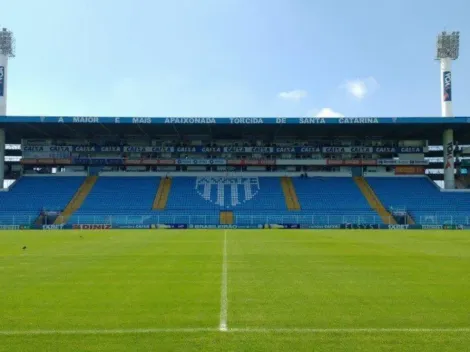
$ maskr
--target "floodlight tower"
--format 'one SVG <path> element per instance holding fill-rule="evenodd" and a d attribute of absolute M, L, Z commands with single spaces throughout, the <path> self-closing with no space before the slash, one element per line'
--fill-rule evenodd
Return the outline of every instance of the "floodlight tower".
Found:
<path fill-rule="evenodd" d="M 8 59 L 14 57 L 14 38 L 13 33 L 5 28 L 0 30 L 0 116 L 6 116 L 7 82 L 7 76 Z M 3 188 L 4 180 L 4 173 L 5 151 L 5 134 L 3 129 L 0 129 L 0 189 Z"/>
<path fill-rule="evenodd" d="M 436 49 L 436 59 L 440 60 L 441 76 L 441 111 L 442 117 L 453 118 L 452 103 L 452 84 L 451 63 L 458 58 L 459 54 L 460 33 L 455 31 L 450 33 L 444 31 L 438 35 Z M 453 129 L 446 129 L 443 134 L 444 166 L 444 189 L 451 189 L 455 188 L 454 161 L 454 150 Z"/>

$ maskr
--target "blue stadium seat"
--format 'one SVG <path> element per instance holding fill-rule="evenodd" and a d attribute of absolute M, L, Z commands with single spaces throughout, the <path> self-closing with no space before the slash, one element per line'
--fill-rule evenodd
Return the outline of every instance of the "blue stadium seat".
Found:
<path fill-rule="evenodd" d="M 236 225 L 254 225 L 270 223 L 295 223 L 320 225 L 350 223 L 382 223 L 381 219 L 369 205 L 352 178 L 336 177 L 293 178 L 293 182 L 301 208 L 300 212 L 287 210 L 279 177 L 267 177 L 217 178 L 209 177 L 174 177 L 166 208 L 162 210 L 151 210 L 160 181 L 160 177 L 100 177 L 81 207 L 69 219 L 69 224 L 99 224 L 110 223 L 118 225 L 139 224 L 218 224 L 220 211 L 233 211 Z M 426 177 L 372 177 L 367 180 L 386 208 L 406 209 L 418 224 L 468 224 L 470 215 L 470 193 L 442 192 Z M 32 224 L 42 210 L 59 211 L 64 209 L 84 180 L 84 177 L 22 177 L 9 192 L 0 192 L 0 225 Z"/>
<path fill-rule="evenodd" d="M 9 192 L 0 192 L 0 224 L 5 225 L 19 224 L 24 225 L 32 224 L 39 215 L 42 210 L 55 211 L 60 211 L 64 209 L 85 179 L 85 177 L 69 177 L 50 176 L 46 177 L 21 177 Z"/>
<path fill-rule="evenodd" d="M 422 224 L 443 224 L 447 223 L 462 224 L 468 224 L 470 213 L 470 193 L 452 192 L 441 192 L 437 186 L 432 181 L 426 177 L 390 177 L 386 178 L 378 177 L 370 177 L 367 180 L 386 208 L 406 209 L 417 223 Z"/>

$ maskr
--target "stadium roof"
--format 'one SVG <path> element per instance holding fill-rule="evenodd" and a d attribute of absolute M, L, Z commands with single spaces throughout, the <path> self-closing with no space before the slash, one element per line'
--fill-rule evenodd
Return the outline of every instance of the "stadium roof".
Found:
<path fill-rule="evenodd" d="M 403 117 L 397 118 L 353 117 L 331 118 L 277 118 L 273 117 L 261 118 L 240 118 L 236 117 L 224 118 L 201 117 L 111 117 L 55 116 L 1 116 L 0 121 L 0 127 L 6 130 L 6 143 L 13 144 L 20 143 L 22 138 L 46 139 L 79 138 L 90 138 L 94 136 L 128 136 L 132 135 L 153 136 L 178 136 L 182 138 L 191 135 L 207 135 L 213 138 L 231 138 L 254 137 L 269 139 L 276 137 L 293 137 L 302 138 L 323 137 L 327 138 L 348 137 L 364 138 L 379 137 L 386 139 L 418 139 L 429 140 L 431 144 L 442 144 L 442 134 L 445 129 L 452 128 L 455 132 L 454 139 L 458 141 L 470 141 L 470 117 L 440 118 L 441 117 L 429 118 Z"/>

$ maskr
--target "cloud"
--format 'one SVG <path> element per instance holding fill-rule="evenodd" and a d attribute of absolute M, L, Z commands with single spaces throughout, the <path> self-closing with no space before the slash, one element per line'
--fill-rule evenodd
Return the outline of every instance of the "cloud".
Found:
<path fill-rule="evenodd" d="M 340 86 L 345 89 L 350 94 L 356 98 L 360 100 L 364 99 L 368 95 L 373 94 L 379 87 L 377 80 L 373 77 L 366 77 L 368 78 L 363 78 L 352 80 L 348 80 Z"/>
<path fill-rule="evenodd" d="M 298 90 L 294 90 L 286 92 L 282 92 L 278 94 L 278 97 L 285 100 L 295 101 L 296 102 L 301 100 L 302 99 L 306 98 L 308 94 L 307 92 L 308 91 L 296 89 Z"/>
<path fill-rule="evenodd" d="M 328 118 L 337 118 L 344 117 L 345 115 L 330 108 L 323 108 L 319 110 L 317 109 L 310 110 L 307 114 L 307 117 L 311 117 Z"/>

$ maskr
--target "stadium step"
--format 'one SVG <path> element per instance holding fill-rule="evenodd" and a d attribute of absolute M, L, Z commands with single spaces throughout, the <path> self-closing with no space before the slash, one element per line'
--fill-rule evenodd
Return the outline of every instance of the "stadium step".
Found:
<path fill-rule="evenodd" d="M 234 218 L 233 213 L 232 211 L 221 211 L 219 216 L 219 220 L 221 225 L 232 225 L 233 223 Z"/>
<path fill-rule="evenodd" d="M 281 184 L 285 199 L 286 207 L 287 205 L 288 210 L 292 211 L 301 209 L 292 179 L 289 177 L 281 177 Z"/>
<path fill-rule="evenodd" d="M 86 198 L 94 186 L 99 176 L 88 176 L 80 187 L 75 194 L 62 213 L 55 221 L 54 224 L 57 225 L 62 224 L 66 224 L 68 220 L 73 213 L 80 208 Z"/>
<path fill-rule="evenodd" d="M 171 188 L 172 180 L 171 178 L 165 177 L 164 179 L 163 177 L 160 183 L 154 200 L 152 209 L 155 210 L 162 210 L 166 208 L 166 206 Z"/>
<path fill-rule="evenodd" d="M 365 178 L 361 176 L 357 176 L 359 177 L 354 177 L 354 181 L 368 202 L 372 209 L 374 209 L 380 216 L 385 224 L 397 224 L 396 220 L 395 220 L 391 214 L 387 211 L 382 203 Z"/>
<path fill-rule="evenodd" d="M 407 217 L 407 224 L 410 225 L 415 225 L 415 222 L 411 215 L 408 212 Z"/>

